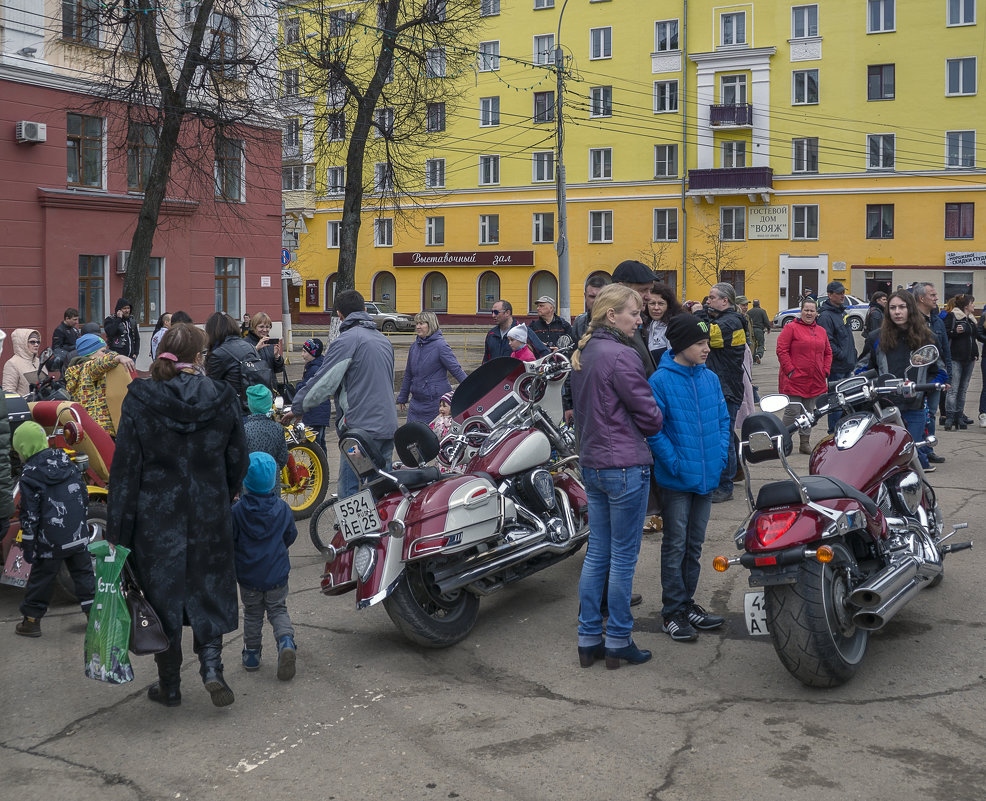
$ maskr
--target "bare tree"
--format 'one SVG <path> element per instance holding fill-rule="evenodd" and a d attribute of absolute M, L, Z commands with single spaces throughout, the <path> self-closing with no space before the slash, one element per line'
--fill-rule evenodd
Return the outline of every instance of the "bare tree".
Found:
<path fill-rule="evenodd" d="M 719 223 L 712 223 L 703 227 L 697 234 L 698 247 L 691 252 L 688 261 L 689 268 L 709 287 L 722 281 L 724 272 L 740 269 L 740 261 L 742 250 L 739 244 L 721 238 Z M 752 276 L 762 268 L 758 268 L 752 271 L 746 270 L 746 277 Z"/>

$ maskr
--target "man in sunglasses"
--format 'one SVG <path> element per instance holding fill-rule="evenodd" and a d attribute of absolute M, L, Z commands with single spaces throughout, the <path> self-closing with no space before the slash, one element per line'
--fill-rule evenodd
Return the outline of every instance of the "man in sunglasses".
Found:
<path fill-rule="evenodd" d="M 493 304 L 491 312 L 495 325 L 486 335 L 483 363 L 499 357 L 508 357 L 512 354 L 507 339 L 507 333 L 516 323 L 512 315 L 512 305 L 504 299 L 499 299 Z M 528 327 L 528 343 L 537 358 L 543 357 L 550 351 L 537 336 Z"/>

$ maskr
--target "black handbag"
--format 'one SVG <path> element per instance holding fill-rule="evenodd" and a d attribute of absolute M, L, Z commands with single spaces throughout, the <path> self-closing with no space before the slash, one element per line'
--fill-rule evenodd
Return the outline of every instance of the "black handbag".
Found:
<path fill-rule="evenodd" d="M 137 582 L 136 577 L 129 563 L 124 563 L 124 575 L 121 587 L 131 618 L 129 651 L 137 655 L 143 655 L 161 653 L 169 648 L 169 641 L 159 617 L 144 595 Z"/>
<path fill-rule="evenodd" d="M 296 393 L 296 387 L 288 379 L 286 369 L 282 369 L 281 375 L 282 381 L 278 382 L 276 386 L 278 392 L 284 400 L 286 404 L 292 403 Z"/>

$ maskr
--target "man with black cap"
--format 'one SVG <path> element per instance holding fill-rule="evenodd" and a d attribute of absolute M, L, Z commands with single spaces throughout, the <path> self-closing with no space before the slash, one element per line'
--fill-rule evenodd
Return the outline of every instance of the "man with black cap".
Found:
<path fill-rule="evenodd" d="M 827 287 L 828 298 L 818 306 L 817 323 L 824 328 L 829 339 L 833 355 L 829 381 L 844 379 L 853 373 L 858 357 L 852 330 L 848 322 L 847 308 L 845 294 L 845 287 L 840 281 L 831 281 Z M 837 424 L 842 415 L 841 410 L 828 414 L 828 434 L 834 433 Z"/>
<path fill-rule="evenodd" d="M 625 260 L 618 265 L 613 273 L 613 282 L 618 283 L 633 289 L 641 295 L 644 309 L 648 306 L 652 286 L 657 277 L 651 269 L 639 261 L 633 260 Z M 656 368 L 641 329 L 639 326 L 630 340 L 630 344 L 639 355 L 643 363 L 645 373 L 649 378 Z"/>
<path fill-rule="evenodd" d="M 553 349 L 558 348 L 558 341 L 563 335 L 573 339 L 572 325 L 555 314 L 555 298 L 545 295 L 540 297 L 536 300 L 537 317 L 532 323 L 528 324 L 528 330 L 534 332 L 544 344 Z"/>

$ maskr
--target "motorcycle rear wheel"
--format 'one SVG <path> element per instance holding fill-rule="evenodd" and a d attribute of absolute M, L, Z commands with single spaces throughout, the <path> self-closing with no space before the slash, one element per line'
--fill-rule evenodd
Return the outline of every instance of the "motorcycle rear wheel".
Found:
<path fill-rule="evenodd" d="M 437 593 L 424 578 L 423 566 L 419 564 L 409 564 L 393 592 L 383 602 L 388 615 L 403 635 L 416 644 L 429 648 L 442 648 L 449 647 L 461 641 L 470 633 L 478 617 L 479 605 L 478 597 L 462 588 L 444 596 Z"/>
<path fill-rule="evenodd" d="M 296 464 L 308 471 L 308 480 L 303 484 L 294 486 L 290 485 L 286 467 L 282 472 L 284 484 L 281 489 L 281 497 L 291 507 L 295 520 L 307 519 L 324 500 L 328 489 L 329 475 L 327 457 L 323 449 L 315 442 L 306 442 L 289 446 L 289 454 L 293 456 Z"/>
<path fill-rule="evenodd" d="M 855 567 L 855 559 L 844 543 L 830 543 L 836 555 L 832 562 L 825 564 L 809 559 L 802 564 L 796 583 L 765 587 L 767 623 L 775 649 L 782 663 L 791 674 L 805 685 L 816 687 L 833 687 L 841 685 L 853 677 L 866 652 L 869 632 L 854 625 L 852 621 L 853 608 L 846 603 L 851 590 L 846 577 L 846 569 Z"/>

